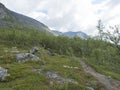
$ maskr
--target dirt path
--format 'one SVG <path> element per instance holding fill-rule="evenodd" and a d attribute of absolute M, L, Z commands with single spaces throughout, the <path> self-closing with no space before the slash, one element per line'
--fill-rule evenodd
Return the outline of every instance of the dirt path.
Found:
<path fill-rule="evenodd" d="M 80 62 L 82 66 L 85 71 L 85 72 L 89 73 L 99 81 L 106 89 L 107 90 L 120 90 L 120 81 L 110 78 L 108 78 L 108 77 L 97 72 L 92 68 L 88 65 L 86 64 L 84 64 L 86 63 L 82 61 Z"/>

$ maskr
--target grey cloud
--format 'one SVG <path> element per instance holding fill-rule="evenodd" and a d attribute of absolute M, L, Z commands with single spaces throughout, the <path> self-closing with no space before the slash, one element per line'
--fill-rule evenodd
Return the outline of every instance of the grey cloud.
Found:
<path fill-rule="evenodd" d="M 5 6 L 11 10 L 15 11 L 19 13 L 26 14 L 26 15 L 30 12 L 34 10 L 35 10 L 38 5 L 40 1 L 38 0 L 34 1 L 36 0 L 6 0 L 8 1 L 4 0 L 0 0 L 4 5 L 5 3 Z"/>
<path fill-rule="evenodd" d="M 45 6 L 44 5 L 45 9 L 46 9 L 48 10 L 47 14 L 49 17 L 50 18 L 43 17 L 45 18 L 37 17 L 37 19 L 41 21 L 50 27 L 54 28 L 60 30 L 58 29 L 64 28 L 68 30 L 74 30 L 72 29 L 77 27 L 77 28 L 80 26 L 77 26 L 77 23 L 74 18 L 74 11 L 75 11 L 73 6 L 75 6 L 71 4 L 73 4 L 73 0 L 59 1 L 61 0 L 52 0 L 51 2 L 47 2 Z"/>
<path fill-rule="evenodd" d="M 93 0 L 92 3 L 93 4 L 102 4 L 100 3 L 107 1 L 105 0 Z"/>
<path fill-rule="evenodd" d="M 77 24 L 75 20 L 74 19 L 73 14 L 69 13 L 68 13 L 66 14 L 65 14 L 61 17 L 57 18 L 59 17 L 47 19 L 48 18 L 42 18 L 38 17 L 38 19 L 50 27 L 52 27 L 59 30 L 60 28 L 64 28 L 68 30 L 73 30 L 77 29 L 77 31 L 80 26 L 77 26 Z M 54 16 L 53 15 L 53 17 L 54 17 Z"/>
<path fill-rule="evenodd" d="M 120 4 L 120 0 L 110 0 L 106 5 L 110 7 L 111 8 L 112 8 Z"/>

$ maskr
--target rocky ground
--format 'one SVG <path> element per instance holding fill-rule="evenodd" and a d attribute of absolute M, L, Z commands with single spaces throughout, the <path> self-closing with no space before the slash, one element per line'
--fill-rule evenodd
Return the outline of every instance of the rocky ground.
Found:
<path fill-rule="evenodd" d="M 120 90 L 120 81 L 113 79 L 109 76 L 106 76 L 101 74 L 97 72 L 91 67 L 85 63 L 86 62 L 81 61 L 81 64 L 85 72 L 89 73 L 90 74 L 98 80 L 106 89 L 107 90 Z"/>
<path fill-rule="evenodd" d="M 27 47 L 22 47 L 10 46 L 0 45 L 0 65 L 1 69 L 0 74 L 1 81 L 0 82 L 0 90 L 4 89 L 9 90 L 104 90 L 100 83 L 94 78 L 89 74 L 84 72 L 83 68 L 82 67 L 79 62 L 80 58 L 73 57 L 62 55 L 55 54 L 53 55 L 50 54 L 49 50 L 45 50 L 44 48 L 38 47 L 39 51 L 37 52 L 36 49 L 31 48 Z M 37 57 L 35 56 L 39 57 L 39 60 L 33 60 L 33 57 Z M 36 51 L 37 53 L 35 54 Z M 16 60 L 17 58 L 17 62 Z"/>

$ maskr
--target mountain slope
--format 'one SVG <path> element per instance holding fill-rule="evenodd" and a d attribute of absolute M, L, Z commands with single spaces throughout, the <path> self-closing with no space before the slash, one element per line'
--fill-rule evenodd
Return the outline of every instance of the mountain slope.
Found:
<path fill-rule="evenodd" d="M 89 36 L 83 32 L 80 31 L 76 32 L 69 31 L 67 32 L 62 32 L 54 30 L 53 31 L 54 33 L 58 35 L 63 35 L 67 36 L 71 38 L 72 37 L 77 37 L 75 36 L 83 38 L 84 39 L 88 38 Z"/>
<path fill-rule="evenodd" d="M 57 35 L 63 35 L 63 33 L 59 31 L 55 30 L 52 31 Z"/>
<path fill-rule="evenodd" d="M 70 32 L 66 32 L 63 34 L 69 37 L 73 37 L 77 36 L 83 38 L 88 38 L 88 35 L 80 31 L 79 32 L 75 32 L 69 31 Z"/>
<path fill-rule="evenodd" d="M 44 31 L 46 31 L 52 33 L 48 27 L 42 23 L 36 20 L 26 16 L 19 14 L 8 9 L 2 4 L 0 2 L 0 26 L 5 27 L 15 27 L 19 28 L 28 27 L 38 29 Z"/>

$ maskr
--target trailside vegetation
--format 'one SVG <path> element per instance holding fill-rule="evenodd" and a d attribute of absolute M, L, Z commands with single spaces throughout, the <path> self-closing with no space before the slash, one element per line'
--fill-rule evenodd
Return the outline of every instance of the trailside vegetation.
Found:
<path fill-rule="evenodd" d="M 23 47 L 30 46 L 28 47 L 36 46 L 40 46 L 46 49 L 50 48 L 52 51 L 61 55 L 63 55 L 74 56 L 83 58 L 86 62 L 92 66 L 97 70 L 100 72 L 120 80 L 120 53 L 119 47 L 120 48 L 119 42 L 120 44 L 120 34 L 118 31 L 119 28 L 114 28 L 117 35 L 115 37 L 114 33 L 104 32 L 103 31 L 103 26 L 101 25 L 101 21 L 99 21 L 98 28 L 100 34 L 97 36 L 92 38 L 86 39 L 82 39 L 78 37 L 70 38 L 69 38 L 65 36 L 55 36 L 47 34 L 44 32 L 36 30 L 29 28 L 24 28 L 24 30 L 21 30 L 17 28 L 0 28 L 0 43 L 4 43 L 6 45 L 15 45 L 19 47 L 25 46 Z"/>

